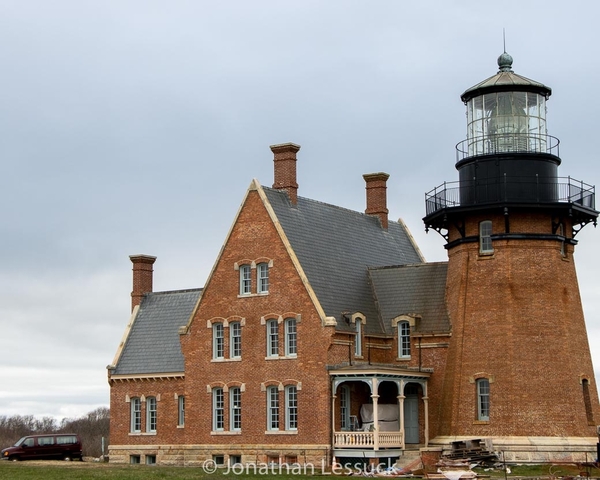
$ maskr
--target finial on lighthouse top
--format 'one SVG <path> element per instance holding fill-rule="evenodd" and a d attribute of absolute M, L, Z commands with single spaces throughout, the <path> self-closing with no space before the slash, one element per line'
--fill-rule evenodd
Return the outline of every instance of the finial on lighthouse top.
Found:
<path fill-rule="evenodd" d="M 505 50 L 498 58 L 497 62 L 499 67 L 499 72 L 513 72 L 512 67 L 513 59 L 511 55 L 509 55 Z"/>

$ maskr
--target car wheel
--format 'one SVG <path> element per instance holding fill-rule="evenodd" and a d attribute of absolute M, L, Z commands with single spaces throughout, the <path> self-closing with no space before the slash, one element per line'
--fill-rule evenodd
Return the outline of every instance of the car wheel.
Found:
<path fill-rule="evenodd" d="M 63 458 L 64 461 L 71 461 L 71 457 L 69 455 L 65 455 Z"/>
<path fill-rule="evenodd" d="M 17 456 L 11 456 L 7 459 L 10 461 L 15 461 L 15 462 L 19 460 L 19 457 Z"/>

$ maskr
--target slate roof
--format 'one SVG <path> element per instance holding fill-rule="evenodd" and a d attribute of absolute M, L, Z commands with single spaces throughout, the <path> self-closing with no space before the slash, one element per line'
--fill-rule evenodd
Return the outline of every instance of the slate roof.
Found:
<path fill-rule="evenodd" d="M 326 315 L 337 318 L 339 330 L 353 330 L 352 326 L 341 320 L 342 312 L 360 312 L 366 315 L 365 334 L 383 333 L 368 278 L 367 267 L 420 263 L 422 259 L 404 225 L 390 220 L 387 230 L 383 229 L 377 217 L 298 196 L 297 205 L 292 206 L 286 192 L 266 187 L 262 187 Z"/>
<path fill-rule="evenodd" d="M 198 299 L 202 289 L 146 293 L 143 298 L 138 312 L 125 343 L 113 374 L 119 375 L 123 374 L 130 375 L 143 374 L 184 372 L 184 359 L 181 351 L 178 330 L 180 326 L 186 325 Z"/>
<path fill-rule="evenodd" d="M 413 265 L 391 266 L 369 269 L 369 273 L 383 323 L 387 334 L 392 334 L 391 320 L 402 314 L 417 314 L 421 316 L 421 320 L 416 323 L 415 333 L 450 332 L 450 324 L 445 301 L 445 291 L 447 272 L 447 262 L 437 262 L 435 263 L 422 263 Z"/>

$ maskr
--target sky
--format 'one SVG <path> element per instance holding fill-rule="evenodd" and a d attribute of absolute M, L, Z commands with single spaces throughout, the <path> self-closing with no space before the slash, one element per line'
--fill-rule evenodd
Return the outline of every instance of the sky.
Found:
<path fill-rule="evenodd" d="M 463 91 L 497 72 L 497 58 L 503 51 L 503 28 L 514 71 L 552 87 L 547 114 L 549 134 L 560 138 L 561 175 L 600 185 L 597 124 L 600 96 L 588 93 L 600 84 L 599 2 L 558 0 L 485 2 L 475 1 L 308 0 L 282 1 L 0 0 L 0 239 L 0 415 L 75 417 L 110 403 L 106 366 L 112 362 L 130 315 L 132 278 L 129 254 L 155 255 L 154 291 L 203 287 L 250 182 L 255 178 L 265 187 L 273 184 L 272 143 L 299 143 L 298 168 L 299 195 L 359 211 L 365 211 L 364 173 L 387 172 L 390 219 L 403 218 L 428 262 L 446 260 L 443 238 L 435 232 L 424 232 L 424 193 L 447 181 L 457 181 L 455 145 L 466 138 L 465 108 L 459 97 Z M 575 259 L 596 375 L 600 379 L 600 258 L 597 249 L 600 231 L 589 224 L 577 236 Z"/>

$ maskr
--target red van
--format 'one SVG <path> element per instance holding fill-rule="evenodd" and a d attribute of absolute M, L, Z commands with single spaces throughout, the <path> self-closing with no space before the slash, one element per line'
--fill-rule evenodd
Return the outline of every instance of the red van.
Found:
<path fill-rule="evenodd" d="M 3 449 L 0 453 L 0 458 L 10 460 L 45 459 L 82 460 L 82 447 L 80 439 L 77 434 L 64 434 L 33 435 L 26 436 L 17 441 L 14 446 Z"/>

